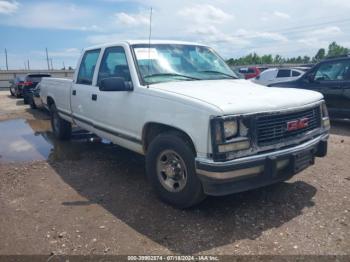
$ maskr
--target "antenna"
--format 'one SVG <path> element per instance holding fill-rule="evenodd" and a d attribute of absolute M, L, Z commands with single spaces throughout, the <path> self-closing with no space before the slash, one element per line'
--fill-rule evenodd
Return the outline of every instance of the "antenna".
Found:
<path fill-rule="evenodd" d="M 149 29 L 149 37 L 148 41 L 149 39 L 148 52 L 148 73 L 147 73 L 149 76 L 150 72 L 150 49 L 151 43 L 152 27 L 152 12 L 153 10 L 151 6 L 150 13 Z M 147 88 L 149 88 L 149 85 L 147 85 Z"/>

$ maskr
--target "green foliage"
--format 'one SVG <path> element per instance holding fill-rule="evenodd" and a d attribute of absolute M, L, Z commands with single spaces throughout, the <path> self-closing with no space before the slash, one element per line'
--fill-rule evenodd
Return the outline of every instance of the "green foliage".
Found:
<path fill-rule="evenodd" d="M 242 57 L 236 59 L 232 58 L 228 59 L 227 63 L 232 66 L 241 65 L 248 65 L 271 64 L 303 64 L 316 63 L 323 59 L 327 57 L 338 56 L 348 54 L 350 53 L 350 49 L 339 45 L 335 42 L 332 42 L 328 47 L 328 52 L 323 48 L 319 49 L 317 53 L 316 53 L 314 57 L 305 56 L 301 57 L 302 56 L 287 58 L 285 58 L 277 54 L 274 58 L 271 54 L 259 56 L 258 54 L 252 53 Z"/>
<path fill-rule="evenodd" d="M 328 50 L 327 57 L 338 56 L 348 54 L 350 51 L 350 49 L 339 45 L 335 42 L 333 42 L 328 46 Z"/>

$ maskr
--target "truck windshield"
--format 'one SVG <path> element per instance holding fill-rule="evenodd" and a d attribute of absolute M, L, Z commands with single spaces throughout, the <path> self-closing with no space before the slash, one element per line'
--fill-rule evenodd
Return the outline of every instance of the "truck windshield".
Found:
<path fill-rule="evenodd" d="M 176 81 L 210 80 L 217 79 L 237 79 L 238 77 L 229 67 L 224 60 L 208 47 L 193 45 L 165 44 L 138 44 L 132 46 L 141 78 L 145 84 L 151 84 L 163 82 Z"/>

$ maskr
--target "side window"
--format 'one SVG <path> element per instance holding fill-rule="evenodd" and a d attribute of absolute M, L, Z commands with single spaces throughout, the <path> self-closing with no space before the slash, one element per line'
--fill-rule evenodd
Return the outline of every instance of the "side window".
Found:
<path fill-rule="evenodd" d="M 291 70 L 289 69 L 280 69 L 277 74 L 277 78 L 290 77 L 291 73 Z"/>
<path fill-rule="evenodd" d="M 131 81 L 131 78 L 127 60 L 124 49 L 121 47 L 112 47 L 106 49 L 101 62 L 98 75 L 98 86 L 102 79 L 113 77 L 119 77 L 124 79 L 124 81 Z"/>
<path fill-rule="evenodd" d="M 295 77 L 300 76 L 301 73 L 297 71 L 292 70 L 294 71 L 292 71 L 292 76 Z"/>
<path fill-rule="evenodd" d="M 96 50 L 93 50 L 85 52 L 79 68 L 79 71 L 77 80 L 77 84 L 92 85 L 92 83 L 94 72 L 98 58 L 100 53 L 100 49 Z"/>
<path fill-rule="evenodd" d="M 317 70 L 315 76 L 315 80 L 320 81 L 338 81 L 350 79 L 350 73 L 349 69 L 350 65 L 350 59 L 349 61 L 343 60 L 345 61 L 338 61 L 326 63 L 321 64 Z"/>

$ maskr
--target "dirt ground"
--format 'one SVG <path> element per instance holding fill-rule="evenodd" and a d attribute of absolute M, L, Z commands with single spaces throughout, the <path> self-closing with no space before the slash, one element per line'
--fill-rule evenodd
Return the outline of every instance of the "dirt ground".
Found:
<path fill-rule="evenodd" d="M 209 197 L 198 207 L 184 211 L 175 209 L 159 201 L 154 195 L 146 180 L 143 157 L 104 141 L 91 141 L 90 136 L 76 132 L 72 141 L 63 143 L 54 140 L 51 135 L 49 122 L 46 114 L 23 105 L 22 100 L 9 97 L 7 92 L 1 91 L 0 97 L 0 254 L 135 254 L 269 254 L 350 254 L 350 124 L 346 122 L 333 122 L 328 154 L 327 158 L 317 159 L 316 164 L 286 182 L 255 190 L 223 197 Z"/>

